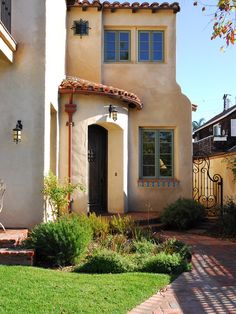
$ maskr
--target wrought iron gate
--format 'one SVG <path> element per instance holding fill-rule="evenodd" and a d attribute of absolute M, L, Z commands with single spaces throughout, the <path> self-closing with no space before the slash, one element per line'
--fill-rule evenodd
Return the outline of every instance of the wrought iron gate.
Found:
<path fill-rule="evenodd" d="M 193 157 L 193 199 L 197 201 L 203 205 L 208 211 L 208 215 L 214 215 L 217 213 L 217 209 L 221 208 L 223 204 L 223 181 L 222 177 L 218 174 L 210 175 L 210 162 L 209 158 L 205 153 L 201 152 L 197 152 Z"/>

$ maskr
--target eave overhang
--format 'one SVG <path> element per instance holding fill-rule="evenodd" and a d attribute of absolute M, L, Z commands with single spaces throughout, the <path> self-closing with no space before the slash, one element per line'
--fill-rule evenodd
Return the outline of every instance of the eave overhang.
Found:
<path fill-rule="evenodd" d="M 16 51 L 17 46 L 16 42 L 7 29 L 1 21 L 0 22 L 0 51 L 1 53 L 4 57 L 5 58 L 12 63 L 13 63 L 14 56 L 14 52 Z"/>
<path fill-rule="evenodd" d="M 178 2 L 171 3 L 165 2 L 160 4 L 156 2 L 151 3 L 145 2 L 141 3 L 137 2 L 132 2 L 134 3 L 127 2 L 121 3 L 117 1 L 113 2 L 106 1 L 102 2 L 101 2 L 97 0 L 91 1 L 85 0 L 79 1 L 81 0 L 67 0 L 67 8 L 69 9 L 72 7 L 78 7 L 82 8 L 82 10 L 86 11 L 88 7 L 89 8 L 98 8 L 96 9 L 100 11 L 103 10 L 111 10 L 111 12 L 115 12 L 118 9 L 130 9 L 134 13 L 140 10 L 151 10 L 153 14 L 154 13 L 161 10 L 172 10 L 174 14 L 180 11 L 180 7 Z"/>

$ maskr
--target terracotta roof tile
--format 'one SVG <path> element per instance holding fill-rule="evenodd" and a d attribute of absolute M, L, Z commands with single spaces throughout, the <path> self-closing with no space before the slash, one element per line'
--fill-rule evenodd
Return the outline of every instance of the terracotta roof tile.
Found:
<path fill-rule="evenodd" d="M 71 93 L 92 94 L 108 96 L 110 97 L 119 99 L 123 101 L 128 104 L 131 108 L 135 108 L 135 106 L 138 110 L 142 110 L 143 105 L 141 101 L 138 97 L 138 96 L 133 93 L 117 88 L 85 80 L 82 79 L 77 77 L 67 77 L 67 78 L 63 80 L 59 87 L 59 93 Z"/>
<path fill-rule="evenodd" d="M 151 3 L 145 2 L 141 3 L 137 2 L 132 3 L 128 2 L 121 3 L 117 1 L 113 2 L 106 1 L 102 2 L 98 0 L 89 1 L 87 0 L 67 0 L 67 7 L 69 8 L 75 6 L 80 7 L 85 10 L 89 7 L 97 7 L 99 11 L 100 10 L 109 9 L 113 10 L 113 11 L 117 9 L 129 9 L 134 10 L 145 9 L 149 9 L 153 11 L 153 12 L 161 10 L 173 10 L 174 14 L 180 11 L 180 7 L 178 2 L 175 2 L 171 3 L 165 2 L 160 4 L 156 2 Z"/>

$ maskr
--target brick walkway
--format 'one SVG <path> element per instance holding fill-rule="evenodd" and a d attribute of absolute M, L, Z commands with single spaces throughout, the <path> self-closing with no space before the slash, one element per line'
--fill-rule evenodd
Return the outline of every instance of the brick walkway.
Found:
<path fill-rule="evenodd" d="M 193 271 L 180 275 L 172 284 L 168 286 L 166 290 L 158 293 L 128 313 L 131 314 L 176 314 L 185 313 L 198 314 L 205 313 L 216 314 L 220 313 L 224 314 L 228 313 L 232 314 L 236 314 L 236 243 L 216 239 L 204 236 L 166 232 L 167 235 L 174 236 L 179 239 L 184 241 L 192 246 L 193 256 L 192 260 L 193 264 Z"/>

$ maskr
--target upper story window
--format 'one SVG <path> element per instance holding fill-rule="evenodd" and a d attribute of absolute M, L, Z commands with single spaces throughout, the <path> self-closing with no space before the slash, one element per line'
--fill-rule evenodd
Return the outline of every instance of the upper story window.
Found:
<path fill-rule="evenodd" d="M 164 60 L 164 32 L 162 31 L 148 31 L 144 30 L 146 31 L 139 31 L 138 38 L 138 45 L 139 49 L 138 56 L 138 61 L 145 62 L 149 61 L 154 62 L 163 62 Z"/>
<path fill-rule="evenodd" d="M 130 60 L 130 31 L 117 31 L 119 30 L 111 31 L 109 30 L 104 32 L 104 61 L 107 62 L 126 62 Z"/>
<path fill-rule="evenodd" d="M 154 179 L 163 178 L 172 178 L 174 174 L 173 165 L 173 130 L 149 129 L 141 128 L 141 157 L 140 172 L 141 178 L 156 178 Z"/>

